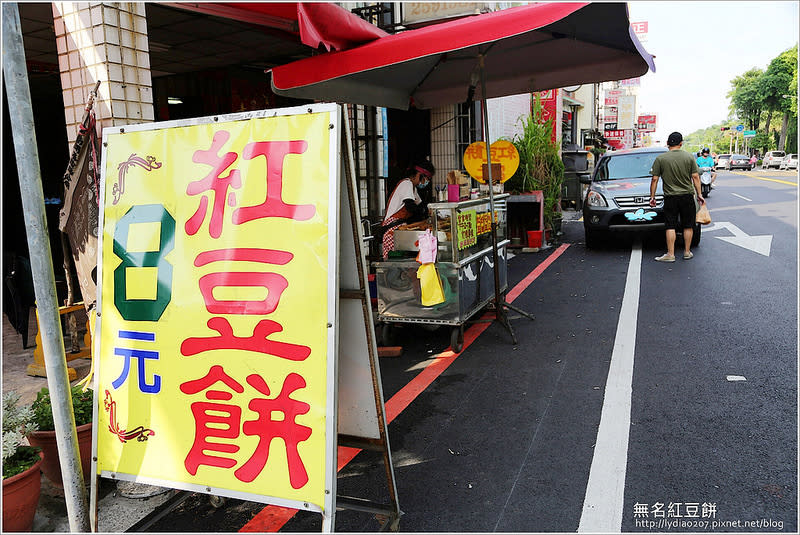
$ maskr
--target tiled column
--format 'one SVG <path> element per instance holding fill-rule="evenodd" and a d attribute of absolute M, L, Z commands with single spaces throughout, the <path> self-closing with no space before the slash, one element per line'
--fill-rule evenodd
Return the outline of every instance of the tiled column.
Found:
<path fill-rule="evenodd" d="M 94 108 L 101 127 L 154 121 L 153 100 L 145 9 L 145 3 L 129 2 L 53 2 L 54 23 L 70 150 L 77 135 L 88 94 L 97 81 L 101 82 Z"/>

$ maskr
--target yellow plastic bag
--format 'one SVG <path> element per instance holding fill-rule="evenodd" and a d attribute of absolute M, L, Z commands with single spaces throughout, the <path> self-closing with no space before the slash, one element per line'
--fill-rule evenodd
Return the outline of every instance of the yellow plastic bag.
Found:
<path fill-rule="evenodd" d="M 421 304 L 424 306 L 432 306 L 444 302 L 444 293 L 440 279 L 434 263 L 427 263 L 421 265 L 418 269 L 417 276 L 420 281 L 421 295 Z"/>

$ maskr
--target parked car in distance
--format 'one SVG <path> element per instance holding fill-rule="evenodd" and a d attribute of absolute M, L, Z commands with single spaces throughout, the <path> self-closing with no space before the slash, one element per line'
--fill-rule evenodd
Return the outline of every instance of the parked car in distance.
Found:
<path fill-rule="evenodd" d="M 767 169 L 772 167 L 779 168 L 781 162 L 785 156 L 785 151 L 768 151 L 764 156 L 762 160 L 762 169 Z"/>
<path fill-rule="evenodd" d="M 781 162 L 778 169 L 798 169 L 798 155 L 792 153 L 786 155 Z"/>
<path fill-rule="evenodd" d="M 750 163 L 750 157 L 745 155 L 739 154 L 732 154 L 729 160 L 728 164 L 727 169 L 745 169 L 750 170 L 755 166 Z"/>
<path fill-rule="evenodd" d="M 581 178 L 581 182 L 589 184 L 583 207 L 583 215 L 586 243 L 587 248 L 597 248 L 603 239 L 630 232 L 660 231 L 663 237 L 664 227 L 662 181 L 659 181 L 656 193 L 656 208 L 651 208 L 649 204 L 653 162 L 658 155 L 667 151 L 666 147 L 647 147 L 605 153 L 597 163 L 591 177 Z M 696 246 L 700 240 L 700 225 L 695 225 L 692 245 Z"/>
<path fill-rule="evenodd" d="M 720 154 L 717 159 L 715 167 L 717 169 L 728 169 L 729 159 L 730 161 L 731 154 Z"/>

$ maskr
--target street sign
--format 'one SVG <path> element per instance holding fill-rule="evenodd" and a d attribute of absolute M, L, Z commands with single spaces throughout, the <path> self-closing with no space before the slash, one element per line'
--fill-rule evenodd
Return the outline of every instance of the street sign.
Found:
<path fill-rule="evenodd" d="M 746 138 L 751 138 L 756 136 L 756 131 L 754 130 L 744 130 L 743 133 L 743 137 Z"/>
<path fill-rule="evenodd" d="M 616 129 L 618 130 L 605 130 L 604 133 L 604 137 L 608 139 L 623 139 L 625 136 L 625 131 L 620 129 Z"/>
<path fill-rule="evenodd" d="M 493 163 L 493 170 L 496 164 L 500 164 L 500 176 L 493 176 L 494 181 L 506 182 L 516 171 L 519 166 L 520 162 L 519 154 L 515 146 L 511 142 L 504 140 L 498 140 L 490 145 L 491 159 Z M 488 180 L 484 177 L 484 167 L 488 162 L 485 142 L 480 141 L 470 144 L 465 151 L 463 158 L 464 166 L 470 176 L 479 182 L 488 184 Z"/>
<path fill-rule="evenodd" d="M 619 98 L 618 115 L 618 128 L 623 129 L 632 129 L 635 127 L 636 119 L 636 95 L 620 96 Z"/>
<path fill-rule="evenodd" d="M 744 126 L 740 124 L 736 126 L 736 130 L 739 132 L 742 132 L 744 130 Z"/>
<path fill-rule="evenodd" d="M 645 114 L 637 116 L 637 129 L 642 132 L 655 132 L 656 128 L 657 120 L 656 114 L 652 114 L 644 115 Z"/>

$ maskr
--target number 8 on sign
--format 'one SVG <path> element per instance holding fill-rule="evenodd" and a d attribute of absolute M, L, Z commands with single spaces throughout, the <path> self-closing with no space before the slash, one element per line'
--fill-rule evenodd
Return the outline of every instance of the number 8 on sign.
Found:
<path fill-rule="evenodd" d="M 164 258 L 174 248 L 175 220 L 163 206 L 159 204 L 133 206 L 119 221 L 114 234 L 113 253 L 123 261 L 114 271 L 114 304 L 123 318 L 130 321 L 158 321 L 171 300 L 172 286 L 172 265 Z M 145 226 L 142 224 L 159 225 L 158 244 L 142 246 L 140 237 L 155 237 L 155 232 L 136 232 L 137 246 L 132 245 L 129 240 L 132 236 L 130 230 L 132 225 Z"/>

